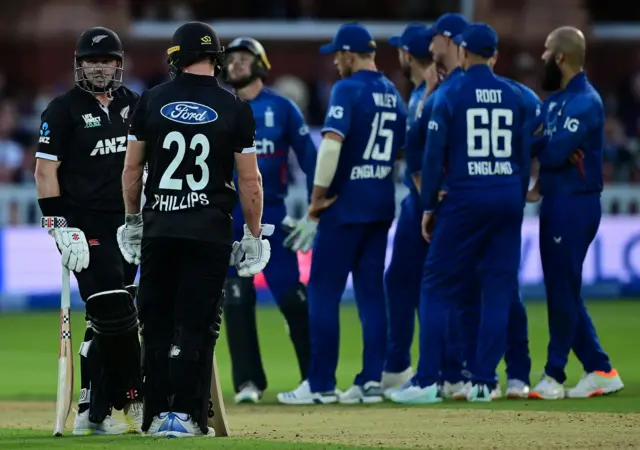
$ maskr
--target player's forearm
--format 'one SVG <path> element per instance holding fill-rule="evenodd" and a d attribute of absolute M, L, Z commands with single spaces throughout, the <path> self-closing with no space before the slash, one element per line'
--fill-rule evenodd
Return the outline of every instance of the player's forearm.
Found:
<path fill-rule="evenodd" d="M 411 175 L 411 178 L 416 188 L 418 193 L 422 192 L 421 191 L 422 175 L 420 172 L 418 172 Z"/>
<path fill-rule="evenodd" d="M 258 236 L 260 232 L 260 228 L 262 219 L 263 207 L 263 191 L 261 174 L 258 171 L 254 177 L 250 177 L 238 178 L 239 197 L 245 221 L 253 236 Z"/>
<path fill-rule="evenodd" d="M 325 188 L 325 194 L 332 182 L 338 167 L 342 143 L 334 139 L 324 138 L 318 150 L 317 160 L 315 169 L 314 184 L 314 194 L 316 191 L 316 187 Z"/>
<path fill-rule="evenodd" d="M 133 167 L 125 165 L 122 176 L 123 200 L 124 198 L 125 212 L 128 214 L 136 214 L 140 212 L 141 199 L 143 166 Z"/>
<path fill-rule="evenodd" d="M 36 164 L 35 181 L 36 182 L 38 199 L 40 199 L 60 196 L 60 190 L 57 172 L 57 168 L 42 168 L 40 164 Z"/>

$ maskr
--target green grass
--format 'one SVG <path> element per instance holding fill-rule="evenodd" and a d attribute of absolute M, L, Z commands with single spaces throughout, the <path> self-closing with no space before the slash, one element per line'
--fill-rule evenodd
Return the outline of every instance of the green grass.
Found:
<path fill-rule="evenodd" d="M 640 301 L 590 302 L 589 307 L 603 345 L 625 382 L 625 390 L 615 395 L 591 400 L 535 401 L 497 401 L 487 405 L 471 405 L 464 402 L 448 402 L 432 407 L 439 408 L 473 409 L 480 408 L 526 410 L 613 412 L 621 413 L 640 412 L 640 359 L 637 355 L 640 341 Z M 58 323 L 58 312 L 32 314 L 0 314 L 0 401 L 51 401 L 55 400 Z M 294 388 L 299 382 L 294 353 L 286 332 L 284 321 L 276 308 L 260 308 L 258 315 L 260 341 L 265 369 L 270 383 L 263 402 L 274 405 L 276 393 Z M 340 362 L 337 373 L 339 388 L 348 388 L 361 365 L 361 330 L 355 307 L 344 307 L 342 311 Z M 532 379 L 534 383 L 542 373 L 548 340 L 545 302 L 528 302 L 530 344 L 533 362 Z M 26 430 L 0 430 L 0 445 L 1 449 L 22 448 L 69 448 L 69 441 L 50 438 L 50 432 Z M 171 441 L 141 440 L 134 437 L 121 437 L 96 440 L 81 440 L 80 446 L 88 448 L 104 448 L 117 441 L 118 449 L 141 448 L 152 445 L 158 448 L 172 448 L 180 444 Z M 217 347 L 217 359 L 227 403 L 231 402 L 233 394 L 228 350 L 223 332 Z M 292 444 L 252 439 L 232 439 L 215 441 L 218 448 L 301 448 L 301 443 Z M 73 311 L 72 319 L 76 355 L 84 330 L 83 311 Z M 582 374 L 582 368 L 572 356 L 568 368 L 568 385 L 574 384 Z M 304 444 L 304 448 L 347 449 L 355 447 L 322 443 L 318 444 Z M 189 441 L 190 449 L 212 444 Z M 373 407 L 393 409 L 399 406 L 386 403 Z M 414 364 L 417 359 L 417 343 L 414 347 Z M 76 380 L 79 380 L 79 364 L 76 363 Z"/>
<path fill-rule="evenodd" d="M 56 389 L 58 314 L 54 313 L 0 315 L 0 360 L 3 368 L 0 372 L 0 400 L 54 400 Z M 640 302 L 636 301 L 590 302 L 589 307 L 604 347 L 608 352 L 615 367 L 619 370 L 627 387 L 623 394 L 601 399 L 596 402 L 531 402 L 545 408 L 572 410 L 580 405 L 598 405 L 598 410 L 622 411 L 640 411 L 640 359 L 637 352 L 640 339 Z M 261 348 L 269 385 L 264 401 L 274 404 L 276 392 L 293 389 L 300 382 L 293 350 L 286 333 L 284 320 L 276 308 L 260 308 L 258 318 Z M 355 308 L 345 306 L 342 311 L 340 362 L 337 373 L 339 387 L 346 388 L 351 384 L 361 365 L 361 329 Z M 535 381 L 543 369 L 548 341 L 546 311 L 543 301 L 527 303 L 531 352 L 533 361 L 532 380 Z M 226 396 L 233 396 L 229 358 L 224 330 L 217 345 L 217 359 Z M 76 354 L 84 331 L 85 324 L 82 311 L 73 311 L 72 316 L 74 347 Z M 569 384 L 577 382 L 583 370 L 575 359 L 571 358 L 568 369 Z M 496 402 L 491 408 L 510 407 L 514 402 Z M 414 361 L 417 361 L 417 343 L 413 345 Z M 77 380 L 79 380 L 79 364 L 75 364 Z"/>

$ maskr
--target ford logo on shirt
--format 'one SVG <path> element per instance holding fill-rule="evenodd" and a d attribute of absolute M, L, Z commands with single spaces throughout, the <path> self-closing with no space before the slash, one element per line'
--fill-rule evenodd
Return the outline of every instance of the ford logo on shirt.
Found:
<path fill-rule="evenodd" d="M 184 124 L 191 125 L 198 125 L 213 122 L 218 118 L 217 112 L 208 106 L 192 102 L 188 102 L 174 102 L 164 105 L 160 111 L 163 116 L 170 120 Z"/>

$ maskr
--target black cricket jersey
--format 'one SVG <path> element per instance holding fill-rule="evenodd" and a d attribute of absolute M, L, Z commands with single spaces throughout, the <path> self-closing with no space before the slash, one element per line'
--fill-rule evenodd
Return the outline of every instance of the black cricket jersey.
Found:
<path fill-rule="evenodd" d="M 43 113 L 39 136 L 37 158 L 59 161 L 58 178 L 62 197 L 66 206 L 78 216 L 84 210 L 106 213 L 119 213 L 124 215 L 124 205 L 121 180 L 127 144 L 127 137 L 130 118 L 139 98 L 137 94 L 124 87 L 115 90 L 107 109 L 92 95 L 77 86 L 54 99 Z"/>
<path fill-rule="evenodd" d="M 158 86 L 144 93 L 133 116 L 128 140 L 145 141 L 145 161 L 149 169 L 144 191 L 146 200 L 143 210 L 144 238 L 164 237 L 193 239 L 229 245 L 233 239 L 233 223 L 231 215 L 237 200 L 233 179 L 235 153 L 255 152 L 255 122 L 250 105 L 219 85 L 214 77 L 181 73 L 173 80 Z"/>

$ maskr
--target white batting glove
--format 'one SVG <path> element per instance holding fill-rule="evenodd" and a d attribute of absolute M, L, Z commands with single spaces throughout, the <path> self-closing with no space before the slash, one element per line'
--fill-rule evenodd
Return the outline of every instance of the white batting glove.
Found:
<path fill-rule="evenodd" d="M 261 225 L 261 231 L 259 237 L 254 237 L 245 223 L 244 228 L 244 235 L 241 242 L 241 250 L 246 258 L 237 264 L 238 275 L 241 277 L 253 277 L 262 271 L 266 266 L 269 261 L 271 251 L 270 242 L 262 237 L 272 235 L 275 229 L 274 225 L 270 224 L 265 224 Z"/>
<path fill-rule="evenodd" d="M 142 212 L 137 214 L 126 214 L 125 219 L 125 224 L 119 227 L 117 231 L 117 242 L 124 259 L 130 264 L 140 265 L 141 259 L 141 243 L 143 232 Z"/>
<path fill-rule="evenodd" d="M 236 241 L 234 241 L 232 245 L 232 253 L 231 251 L 229 266 L 233 266 L 234 267 L 238 265 L 240 263 L 244 256 L 244 252 L 242 251 L 242 247 L 240 242 Z"/>
<path fill-rule="evenodd" d="M 61 253 L 61 261 L 63 265 L 71 271 L 78 272 L 88 268 L 90 259 L 88 244 L 85 235 L 79 228 L 64 227 L 62 228 L 55 228 L 50 230 L 49 234 L 55 239 L 57 246 Z"/>
<path fill-rule="evenodd" d="M 300 219 L 284 241 L 284 246 L 295 252 L 307 253 L 312 248 L 317 229 L 318 222 L 307 215 L 304 218 Z"/>

